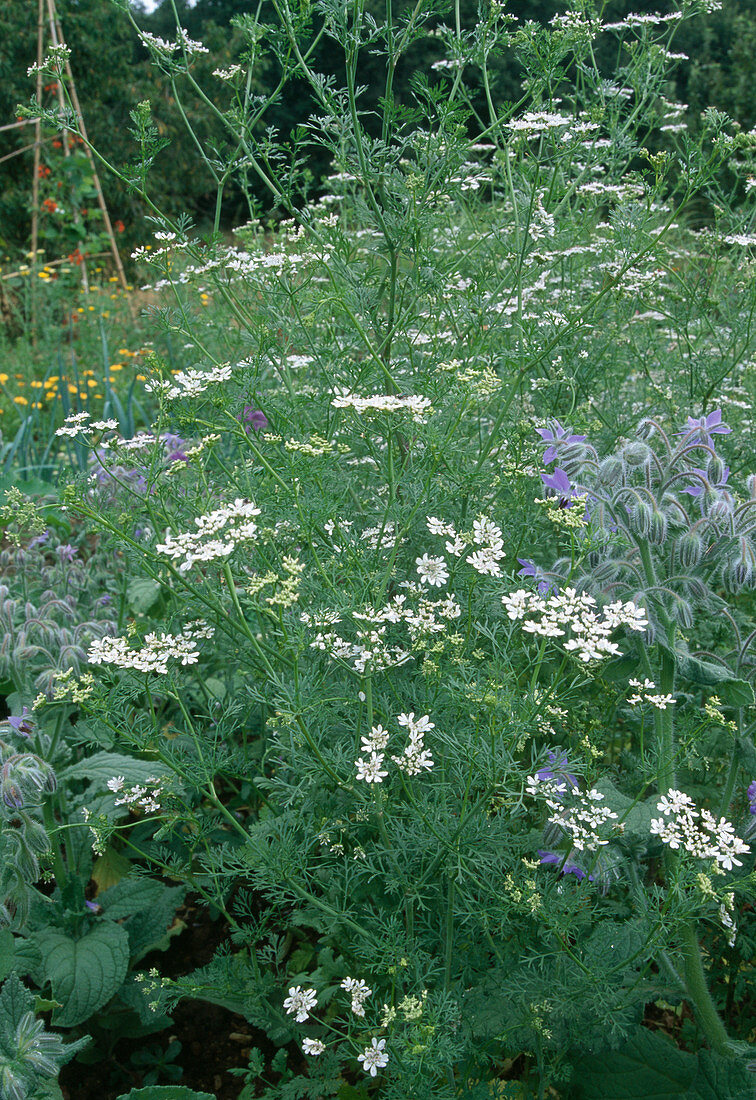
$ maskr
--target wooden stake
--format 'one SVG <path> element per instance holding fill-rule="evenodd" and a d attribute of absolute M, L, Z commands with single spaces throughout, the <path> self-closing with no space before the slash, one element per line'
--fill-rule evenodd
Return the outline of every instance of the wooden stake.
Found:
<path fill-rule="evenodd" d="M 70 63 L 68 58 L 65 63 L 66 74 L 68 79 L 71 99 L 84 142 L 84 147 L 92 170 L 94 184 L 107 235 L 109 239 L 121 287 L 126 291 L 127 283 L 124 270 L 101 185 L 94 158 L 90 146 Z M 47 0 L 51 29 L 56 46 L 62 41 L 62 32 L 57 19 L 55 0 Z"/>
<path fill-rule="evenodd" d="M 39 217 L 39 185 L 41 161 L 41 120 L 37 117 L 35 124 L 34 159 L 32 190 L 31 261 L 33 275 L 36 269 L 38 241 Z M 41 107 L 42 87 L 42 70 L 44 42 L 44 0 L 39 0 L 38 7 L 36 92 L 37 102 Z M 36 309 L 35 304 L 36 286 L 32 279 L 31 295 L 31 326 L 34 340 L 36 341 Z"/>

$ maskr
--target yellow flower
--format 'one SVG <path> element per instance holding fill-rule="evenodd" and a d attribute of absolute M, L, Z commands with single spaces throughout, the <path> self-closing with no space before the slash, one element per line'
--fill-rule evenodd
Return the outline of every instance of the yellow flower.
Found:
<path fill-rule="evenodd" d="M 28 403 L 27 399 L 23 395 L 18 395 L 13 398 L 14 403 L 21 405 L 27 405 Z"/>

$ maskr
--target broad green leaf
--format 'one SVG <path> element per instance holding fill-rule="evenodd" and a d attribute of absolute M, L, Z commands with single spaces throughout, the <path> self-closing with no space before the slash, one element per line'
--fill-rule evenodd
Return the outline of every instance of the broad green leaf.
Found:
<path fill-rule="evenodd" d="M 675 652 L 677 667 L 682 675 L 693 682 L 701 685 L 716 688 L 716 693 L 725 705 L 735 707 L 752 706 L 754 702 L 754 690 L 749 682 L 734 676 L 730 670 L 723 666 L 713 662 L 705 661 L 690 654 L 683 648 L 678 648 Z"/>
<path fill-rule="evenodd" d="M 129 1093 L 120 1095 L 117 1100 L 216 1100 L 212 1095 L 204 1092 L 198 1092 L 186 1086 L 180 1085 L 154 1085 L 141 1088 L 132 1089 Z"/>
<path fill-rule="evenodd" d="M 137 962 L 152 950 L 167 950 L 173 937 L 181 933 L 185 927 L 185 922 L 174 920 L 176 910 L 183 900 L 186 891 L 182 887 L 168 888 L 164 887 L 160 897 L 154 906 L 135 915 L 127 924 L 132 961 Z"/>
<path fill-rule="evenodd" d="M 13 1031 L 25 1014 L 34 1010 L 34 996 L 23 984 L 16 975 L 12 974 L 4 983 L 0 992 L 0 1016 L 5 1024 Z"/>
<path fill-rule="evenodd" d="M 677 1049 L 671 1041 L 640 1027 L 633 1037 L 620 1049 L 582 1056 L 576 1064 L 573 1080 L 573 1095 L 578 1100 L 694 1100 L 699 1100 L 697 1094 L 689 1092 L 697 1075 L 698 1064 L 695 1056 Z M 719 1100 L 714 1096 L 708 1096 L 706 1100 Z"/>
<path fill-rule="evenodd" d="M 145 784 L 150 777 L 160 774 L 165 768 L 161 762 L 145 761 L 121 754 L 103 751 L 70 766 L 58 774 L 63 780 L 78 779 L 86 779 L 94 782 L 99 790 L 106 791 L 107 781 L 115 776 L 123 775 L 127 786 L 138 784 Z"/>
<path fill-rule="evenodd" d="M 647 840 L 650 836 L 650 822 L 656 814 L 656 807 L 657 795 L 645 801 L 633 804 L 633 800 L 620 792 L 608 778 L 600 778 L 595 785 L 596 789 L 603 794 L 606 806 L 618 814 L 624 825 L 624 836 L 629 837 L 633 836 Z"/>
<path fill-rule="evenodd" d="M 738 1059 L 725 1059 L 705 1049 L 698 1054 L 698 1071 L 692 1089 L 685 1095 L 685 1100 L 754 1100 L 754 1075 L 748 1072 Z"/>
<path fill-rule="evenodd" d="M 128 878 L 124 878 L 110 889 L 98 896 L 98 901 L 102 906 L 109 919 L 117 921 L 135 914 L 156 904 L 165 888 L 162 884 L 153 879 L 137 876 L 133 876 Z"/>
<path fill-rule="evenodd" d="M 136 577 L 132 579 L 127 586 L 126 592 L 128 603 L 135 614 L 146 614 L 159 600 L 162 590 L 161 585 L 153 579 Z"/>
<path fill-rule="evenodd" d="M 109 846 L 103 855 L 95 861 L 92 871 L 92 878 L 98 886 L 98 895 L 107 891 L 129 875 L 133 869 L 132 862 L 116 851 L 113 847 Z"/>
<path fill-rule="evenodd" d="M 49 930 L 38 933 L 37 940 L 42 954 L 44 972 L 52 987 L 53 995 L 64 1007 L 53 1014 L 53 1023 L 59 1026 L 73 1026 L 86 1020 L 112 998 L 121 986 L 126 974 L 129 958 L 129 941 L 126 929 L 114 923 L 102 921 L 80 939 L 74 940 L 60 932 Z"/>

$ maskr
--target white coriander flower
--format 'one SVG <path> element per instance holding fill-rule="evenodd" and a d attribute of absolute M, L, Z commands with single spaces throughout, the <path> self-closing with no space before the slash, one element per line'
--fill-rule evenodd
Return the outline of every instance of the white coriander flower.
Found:
<path fill-rule="evenodd" d="M 445 544 L 446 551 L 453 556 L 458 557 L 463 553 L 467 545 L 464 539 L 458 535 L 454 535 L 451 541 L 447 541 Z"/>
<path fill-rule="evenodd" d="M 381 752 L 387 745 L 390 735 L 381 725 L 372 726 L 370 737 L 361 737 L 362 748 L 368 752 Z"/>
<path fill-rule="evenodd" d="M 365 1048 L 363 1053 L 358 1056 L 358 1061 L 362 1063 L 362 1067 L 365 1072 L 375 1077 L 379 1068 L 384 1068 L 388 1063 L 389 1059 L 384 1050 L 386 1039 L 377 1040 L 374 1036 L 371 1041 L 371 1046 Z"/>
<path fill-rule="evenodd" d="M 302 1042 L 302 1049 L 305 1054 L 311 1056 L 317 1056 L 321 1054 L 326 1050 L 325 1045 L 320 1039 L 304 1038 Z"/>
<path fill-rule="evenodd" d="M 351 1008 L 352 1012 L 356 1015 L 364 1018 L 365 1014 L 364 1003 L 372 993 L 372 990 L 363 980 L 347 977 L 341 982 L 341 987 L 349 993 L 352 999 Z"/>
<path fill-rule="evenodd" d="M 389 773 L 381 768 L 384 760 L 384 754 L 380 753 L 372 752 L 369 759 L 360 758 L 354 762 L 357 769 L 356 779 L 364 781 L 369 784 L 374 783 L 381 783 Z"/>
<path fill-rule="evenodd" d="M 301 1023 L 308 1019 L 311 1011 L 317 1006 L 317 998 L 315 989 L 304 989 L 300 986 L 289 988 L 289 996 L 283 1001 L 283 1006 L 287 1014 L 295 1014 L 296 1022 Z"/>
<path fill-rule="evenodd" d="M 448 581 L 449 575 L 445 561 L 442 557 L 431 557 L 426 554 L 416 558 L 417 571 L 420 576 L 422 581 L 432 586 L 440 587 Z"/>
<path fill-rule="evenodd" d="M 429 534 L 454 538 L 456 533 L 452 525 L 445 523 L 436 517 L 427 517 L 426 524 Z"/>
<path fill-rule="evenodd" d="M 124 788 L 125 776 L 116 776 L 107 781 L 107 786 L 109 790 L 115 793 L 120 791 Z"/>

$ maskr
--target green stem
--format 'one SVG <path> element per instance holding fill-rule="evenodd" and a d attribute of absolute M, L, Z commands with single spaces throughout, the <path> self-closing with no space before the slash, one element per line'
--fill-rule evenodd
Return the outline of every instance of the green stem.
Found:
<path fill-rule="evenodd" d="M 726 1057 L 732 1057 L 734 1052 L 725 1027 L 715 1006 L 708 987 L 699 945 L 693 925 L 688 923 L 683 929 L 681 935 L 681 943 L 684 962 L 685 979 L 689 998 L 695 1009 L 702 1029 L 714 1052 Z"/>
<path fill-rule="evenodd" d="M 58 829 L 53 812 L 51 799 L 46 799 L 43 804 L 43 817 L 45 826 L 51 845 L 56 883 L 60 889 L 64 887 L 68 878 L 58 839 Z"/>

